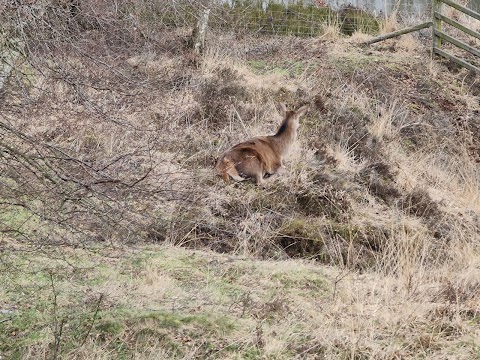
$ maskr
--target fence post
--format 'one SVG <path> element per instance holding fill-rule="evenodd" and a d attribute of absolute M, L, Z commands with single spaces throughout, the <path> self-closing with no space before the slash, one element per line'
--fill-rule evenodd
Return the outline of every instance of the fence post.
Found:
<path fill-rule="evenodd" d="M 205 46 L 205 40 L 210 9 L 205 9 L 200 17 L 196 26 L 192 34 L 192 46 L 195 53 L 199 55 L 203 50 Z"/>
<path fill-rule="evenodd" d="M 432 0 L 432 18 L 433 26 L 432 30 L 433 48 L 440 48 L 442 44 L 442 40 L 440 37 L 436 36 L 435 32 L 436 30 L 441 31 L 442 29 L 442 21 L 438 16 L 437 18 L 436 13 L 441 14 L 442 12 L 442 8 L 443 2 L 440 0 Z"/>
<path fill-rule="evenodd" d="M 262 0 L 261 7 L 262 5 L 262 11 L 265 13 L 267 10 L 269 3 L 269 1 L 267 0 Z"/>

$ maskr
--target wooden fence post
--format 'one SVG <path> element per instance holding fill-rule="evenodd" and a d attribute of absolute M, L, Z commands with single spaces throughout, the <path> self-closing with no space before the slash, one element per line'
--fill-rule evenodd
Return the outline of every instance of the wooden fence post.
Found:
<path fill-rule="evenodd" d="M 432 15 L 433 27 L 432 32 L 433 46 L 435 48 L 440 48 L 442 44 L 442 40 L 440 37 L 436 36 L 435 31 L 441 31 L 442 29 L 442 21 L 438 16 L 437 18 L 436 13 L 441 14 L 442 10 L 442 6 L 443 4 L 441 0 L 432 0 Z"/>
<path fill-rule="evenodd" d="M 196 54 L 199 55 L 202 53 L 205 46 L 205 41 L 207 28 L 210 9 L 205 9 L 200 17 L 196 26 L 192 34 L 192 46 Z"/>

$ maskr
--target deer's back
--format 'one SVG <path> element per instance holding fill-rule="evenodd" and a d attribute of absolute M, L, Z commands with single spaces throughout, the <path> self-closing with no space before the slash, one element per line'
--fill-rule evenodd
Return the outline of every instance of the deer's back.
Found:
<path fill-rule="evenodd" d="M 257 159 L 264 167 L 267 172 L 273 171 L 281 165 L 281 158 L 275 149 L 272 139 L 269 137 L 256 137 L 236 145 L 229 150 L 225 155 L 227 156 L 236 163 L 248 163 L 255 159 Z"/>

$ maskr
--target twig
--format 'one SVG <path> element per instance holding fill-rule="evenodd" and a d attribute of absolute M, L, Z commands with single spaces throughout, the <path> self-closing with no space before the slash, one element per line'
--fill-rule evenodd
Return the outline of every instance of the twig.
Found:
<path fill-rule="evenodd" d="M 89 327 L 84 337 L 82 343 L 81 341 L 80 347 L 82 347 L 85 343 L 90 334 L 97 316 L 100 309 L 100 305 L 104 297 L 104 296 L 103 292 L 99 297 L 96 304 L 96 309 Z"/>
<path fill-rule="evenodd" d="M 10 318 L 7 318 L 0 320 L 0 324 L 4 323 L 5 322 L 10 321 L 14 318 L 12 317 L 8 317 Z"/>
<path fill-rule="evenodd" d="M 336 298 L 337 292 L 337 287 L 338 283 L 346 277 L 350 272 L 348 269 L 344 274 L 338 274 L 340 275 L 336 277 L 334 283 L 333 295 L 332 296 L 333 300 L 337 299 Z"/>

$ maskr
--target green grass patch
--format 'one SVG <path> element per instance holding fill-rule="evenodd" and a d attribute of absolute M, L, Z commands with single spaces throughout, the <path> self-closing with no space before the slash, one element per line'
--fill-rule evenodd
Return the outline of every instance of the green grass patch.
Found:
<path fill-rule="evenodd" d="M 230 348 L 229 344 L 235 341 L 236 331 L 245 332 L 257 316 L 263 316 L 271 326 L 288 314 L 288 308 L 294 299 L 324 296 L 328 293 L 328 286 L 320 275 L 310 270 L 290 268 L 270 268 L 251 261 L 226 262 L 219 255 L 166 247 L 144 247 L 142 252 L 126 250 L 109 255 L 99 251 L 70 250 L 56 260 L 34 253 L 4 254 L 0 262 L 0 309 L 7 310 L 0 314 L 0 354 L 9 359 L 22 359 L 26 356 L 41 356 L 67 358 L 83 352 L 105 354 L 112 358 L 127 359 L 161 348 L 167 358 L 182 358 L 195 349 L 197 358 L 224 358 L 230 356 L 242 358 L 258 358 L 264 355 L 263 350 L 254 346 L 249 340 L 239 342 L 238 347 Z M 162 275 L 166 279 L 167 293 L 158 295 L 157 291 L 162 292 Z M 148 301 L 138 301 L 143 296 L 152 296 Z M 173 291 L 173 299 L 168 291 Z"/>
<path fill-rule="evenodd" d="M 290 78 L 295 78 L 302 74 L 305 70 L 306 66 L 303 62 L 299 61 L 295 61 L 282 63 L 278 64 L 268 62 L 264 60 L 253 60 L 247 62 L 248 66 L 257 74 L 261 75 L 270 74 L 277 74 L 289 77 Z"/>
<path fill-rule="evenodd" d="M 336 67 L 344 71 L 352 72 L 373 65 L 380 63 L 384 64 L 389 62 L 393 60 L 385 56 L 364 55 L 359 53 L 352 53 L 345 56 L 340 56 L 336 57 L 333 61 Z"/>
<path fill-rule="evenodd" d="M 83 346 L 88 341 L 95 341 L 96 345 L 113 354 L 118 358 L 125 357 L 130 358 L 136 351 L 146 350 L 152 341 L 158 342 L 174 356 L 183 356 L 187 347 L 182 341 L 191 341 L 201 338 L 206 340 L 222 337 L 232 332 L 235 328 L 234 321 L 224 316 L 218 316 L 214 314 L 189 314 L 164 311 L 142 311 L 124 308 L 103 309 L 99 311 L 93 306 L 86 307 L 79 301 L 73 302 L 67 307 L 55 308 L 54 304 L 40 303 L 34 301 L 30 310 L 20 309 L 11 314 L 11 319 L 0 317 L 3 321 L 0 325 L 0 354 L 7 356 L 11 359 L 23 358 L 26 354 L 31 352 L 33 347 L 38 347 L 51 356 L 57 340 L 59 355 L 65 355 Z"/>
<path fill-rule="evenodd" d="M 40 219 L 29 210 L 21 206 L 15 206 L 3 206 L 0 210 L 0 230 L 3 230 L 12 234 L 16 232 L 21 233 L 25 233 L 38 226 Z"/>

